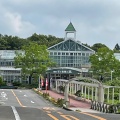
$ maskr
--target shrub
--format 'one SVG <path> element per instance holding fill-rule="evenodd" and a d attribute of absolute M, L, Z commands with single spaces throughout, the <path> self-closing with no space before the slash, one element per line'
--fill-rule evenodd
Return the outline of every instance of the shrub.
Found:
<path fill-rule="evenodd" d="M 75 94 L 76 96 L 81 97 L 82 96 L 81 91 L 82 90 L 78 90 Z"/>
<path fill-rule="evenodd" d="M 13 82 L 13 84 L 12 82 L 13 86 L 21 86 L 21 83 L 19 82 Z"/>
<path fill-rule="evenodd" d="M 49 95 L 49 93 L 44 93 L 42 94 L 44 98 L 48 99 Z"/>
<path fill-rule="evenodd" d="M 119 93 L 114 93 L 114 98 L 115 100 L 119 100 Z M 109 94 L 109 99 L 112 99 L 112 93 Z M 105 99 L 107 99 L 107 93 L 105 93 L 104 96 Z"/>
<path fill-rule="evenodd" d="M 108 107 L 109 113 L 114 113 L 114 108 L 113 110 L 114 105 L 111 105 Z"/>
<path fill-rule="evenodd" d="M 64 94 L 65 88 L 65 87 L 61 85 L 62 86 L 59 86 L 60 93 L 62 91 Z"/>
<path fill-rule="evenodd" d="M 60 98 L 58 98 L 56 103 L 58 103 L 56 104 L 60 107 L 62 107 L 64 103 L 64 99 Z"/>

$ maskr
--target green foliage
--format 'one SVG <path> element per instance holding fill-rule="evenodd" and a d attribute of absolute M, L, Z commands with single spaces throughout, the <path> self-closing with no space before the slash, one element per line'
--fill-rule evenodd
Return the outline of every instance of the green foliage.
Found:
<path fill-rule="evenodd" d="M 105 47 L 109 48 L 105 45 L 100 43 L 97 43 L 95 44 L 91 47 L 95 52 L 98 52 L 98 49 Z"/>
<path fill-rule="evenodd" d="M 111 81 L 106 81 L 105 84 L 111 86 L 120 86 L 120 80 L 115 79 Z"/>
<path fill-rule="evenodd" d="M 81 97 L 82 96 L 81 91 L 82 90 L 78 90 L 75 94 L 76 96 Z"/>
<path fill-rule="evenodd" d="M 16 82 L 16 81 L 12 83 L 14 87 L 15 86 L 21 86 L 21 83 L 20 82 Z"/>
<path fill-rule="evenodd" d="M 1 76 L 0 79 L 0 85 L 3 83 L 2 78 Z"/>
<path fill-rule="evenodd" d="M 49 97 L 49 101 L 56 105 L 57 103 L 56 99 L 51 97 Z"/>
<path fill-rule="evenodd" d="M 108 107 L 109 113 L 114 113 L 114 107 L 113 109 L 114 105 L 111 105 Z"/>
<path fill-rule="evenodd" d="M 16 36 L 13 36 L 9 35 L 11 36 L 5 35 L 4 36 L 0 34 L 0 50 L 19 50 L 23 47 L 22 46 L 29 43 L 30 42 L 25 39 L 21 38 L 20 38 Z"/>
<path fill-rule="evenodd" d="M 34 33 L 33 35 L 25 39 L 24 38 L 20 38 L 16 36 L 12 36 L 4 35 L 0 34 L 0 50 L 21 50 L 22 48 L 22 46 L 29 44 L 31 42 L 33 43 L 34 42 L 40 45 L 47 45 L 45 46 L 49 47 L 53 45 L 58 43 L 59 42 L 63 41 L 63 40 L 62 38 L 58 38 L 54 36 L 50 35 L 46 36 L 48 35 L 42 35 Z"/>
<path fill-rule="evenodd" d="M 114 93 L 114 101 L 115 100 L 119 100 L 119 93 Z M 109 95 L 109 99 L 113 100 L 112 99 L 112 95 L 113 95 L 111 92 Z M 105 93 L 104 96 L 105 99 L 107 99 L 107 93 Z"/>
<path fill-rule="evenodd" d="M 50 35 L 46 36 L 48 35 L 42 35 L 34 33 L 33 35 L 27 38 L 28 41 L 35 42 L 40 45 L 47 45 L 45 46 L 49 47 L 53 45 L 58 43 L 59 42 L 63 41 L 63 39 L 62 38 L 58 38 L 54 36 Z"/>
<path fill-rule="evenodd" d="M 30 43 L 29 45 L 25 46 L 23 46 L 22 51 L 24 51 L 24 54 L 16 52 L 16 57 L 14 58 L 15 62 L 15 67 L 18 68 L 22 68 L 22 74 L 27 75 L 29 74 L 30 75 L 30 79 L 32 79 L 32 77 L 35 73 L 35 77 L 36 76 L 38 77 L 40 74 L 44 74 L 46 72 L 47 68 L 53 66 L 51 65 L 55 65 L 54 64 L 49 57 L 49 54 L 47 50 L 46 46 L 42 45 L 39 45 L 35 43 Z M 39 78 L 35 78 L 37 79 Z"/>
<path fill-rule="evenodd" d="M 0 86 L 6 86 L 6 83 L 3 81 L 1 75 L 0 77 Z"/>
<path fill-rule="evenodd" d="M 104 76 L 105 73 L 107 73 L 111 74 L 111 70 L 114 70 L 114 74 L 113 74 L 114 76 L 112 77 L 119 76 L 120 76 L 120 70 L 119 72 L 120 65 L 120 61 L 115 58 L 113 51 L 107 48 L 108 47 L 104 47 L 97 50 L 99 51 L 97 53 L 90 56 L 91 67 L 91 71 L 92 70 L 94 75 L 96 75 L 100 76 L 100 75 Z"/>
<path fill-rule="evenodd" d="M 59 107 L 63 107 L 64 102 L 65 104 L 64 99 L 60 98 L 59 98 L 57 100 L 57 104 Z"/>
<path fill-rule="evenodd" d="M 44 98 L 48 99 L 49 95 L 49 93 L 44 93 L 42 94 Z"/>
<path fill-rule="evenodd" d="M 65 88 L 65 86 L 61 86 L 63 85 L 59 86 L 60 93 L 62 91 L 64 94 Z"/>
<path fill-rule="evenodd" d="M 27 84 L 23 83 L 22 83 L 17 82 L 13 83 L 13 85 L 19 87 L 20 88 L 24 88 L 28 89 L 37 88 L 38 87 L 38 83 Z"/>

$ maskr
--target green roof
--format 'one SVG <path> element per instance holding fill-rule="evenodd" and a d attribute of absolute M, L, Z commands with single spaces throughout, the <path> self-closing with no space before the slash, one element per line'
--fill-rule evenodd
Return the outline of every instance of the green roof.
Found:
<path fill-rule="evenodd" d="M 72 23 L 70 22 L 66 29 L 64 30 L 67 31 L 76 31 Z"/>

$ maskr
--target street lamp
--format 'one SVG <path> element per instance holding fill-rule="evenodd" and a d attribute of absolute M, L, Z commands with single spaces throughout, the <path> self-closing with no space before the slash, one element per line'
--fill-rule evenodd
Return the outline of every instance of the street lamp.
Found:
<path fill-rule="evenodd" d="M 115 72 L 111 70 L 111 82 L 112 80 L 112 73 Z"/>

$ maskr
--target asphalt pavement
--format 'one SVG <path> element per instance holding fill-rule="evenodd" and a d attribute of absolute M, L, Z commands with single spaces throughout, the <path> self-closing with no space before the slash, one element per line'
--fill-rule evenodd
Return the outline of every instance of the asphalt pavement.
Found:
<path fill-rule="evenodd" d="M 80 107 L 80 109 L 84 109 L 82 112 L 78 111 L 68 111 L 64 109 L 57 107 L 53 106 L 55 105 L 50 104 L 50 102 L 46 100 L 41 96 L 40 96 L 33 91 L 31 90 L 19 90 L 21 89 L 16 90 L 4 89 L 0 89 L 0 103 L 2 103 L 0 106 L 0 120 L 118 120 L 120 119 L 120 115 L 113 114 L 97 113 L 88 111 L 86 110 L 90 110 L 89 108 L 89 104 L 87 103 L 81 103 L 79 100 L 79 107 L 77 106 L 77 110 Z M 57 94 L 59 93 L 50 94 L 53 92 L 48 91 L 50 95 L 54 95 L 52 96 L 58 98 L 65 97 L 61 94 Z M 76 105 L 78 105 L 77 100 L 75 104 L 72 103 L 72 98 L 70 98 L 71 102 L 70 107 L 75 109 Z M 45 92 L 47 92 L 46 91 L 42 91 Z"/>

